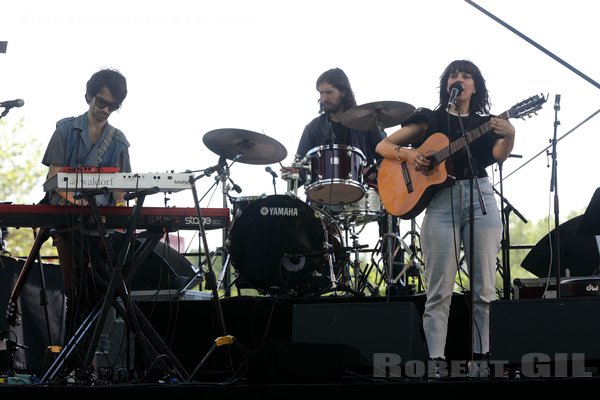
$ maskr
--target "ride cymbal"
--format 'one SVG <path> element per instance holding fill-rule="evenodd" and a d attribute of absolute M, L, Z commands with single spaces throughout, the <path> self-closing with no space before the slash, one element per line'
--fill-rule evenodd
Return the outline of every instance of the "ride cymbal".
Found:
<path fill-rule="evenodd" d="M 271 137 L 255 132 L 246 130 L 230 128 L 218 129 L 206 133 L 203 137 L 203 142 L 210 150 L 219 155 L 231 160 L 237 159 L 238 162 L 250 164 L 271 164 L 279 162 L 286 158 L 288 152 L 281 143 Z"/>
<path fill-rule="evenodd" d="M 398 125 L 415 111 L 415 107 L 406 103 L 394 101 L 380 101 L 356 106 L 348 110 L 343 113 L 340 122 L 345 126 L 350 128 L 363 130 L 382 129 Z"/>

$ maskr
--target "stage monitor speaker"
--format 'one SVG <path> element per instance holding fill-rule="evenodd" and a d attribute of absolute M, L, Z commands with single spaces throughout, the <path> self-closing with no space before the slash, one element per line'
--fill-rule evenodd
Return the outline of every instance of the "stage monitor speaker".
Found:
<path fill-rule="evenodd" d="M 428 353 L 423 331 L 421 318 L 413 302 L 394 302 L 392 303 L 346 303 L 314 304 L 297 304 L 293 305 L 292 326 L 292 342 L 299 343 L 335 343 L 349 346 L 358 350 L 367 361 L 372 362 L 374 353 L 393 353 L 401 356 L 401 365 L 409 361 L 427 361 Z"/>
<path fill-rule="evenodd" d="M 583 220 L 584 215 L 580 215 L 569 220 L 559 225 L 560 259 L 561 264 L 560 269 L 561 277 L 590 276 L 596 272 L 598 267 L 599 254 L 598 244 L 594 235 L 583 235 L 576 232 Z M 544 236 L 531 250 L 523 260 L 521 264 L 522 267 L 539 277 L 549 276 L 556 277 L 556 257 L 551 257 L 555 252 L 550 246 L 554 246 L 556 233 L 556 228 L 548 234 Z"/>
<path fill-rule="evenodd" d="M 580 223 L 576 233 L 582 235 L 600 235 L 600 188 L 597 188 L 594 193 Z"/>
<path fill-rule="evenodd" d="M 600 347 L 597 334 L 600 330 L 600 297 L 572 297 L 564 299 L 516 300 L 510 301 L 502 300 L 492 302 L 490 310 L 490 352 L 493 360 L 503 360 L 512 363 L 520 363 L 524 355 L 534 353 L 541 353 L 548 356 L 554 361 L 556 355 L 566 353 L 569 357 L 574 353 L 584 353 L 586 360 L 600 360 Z"/>

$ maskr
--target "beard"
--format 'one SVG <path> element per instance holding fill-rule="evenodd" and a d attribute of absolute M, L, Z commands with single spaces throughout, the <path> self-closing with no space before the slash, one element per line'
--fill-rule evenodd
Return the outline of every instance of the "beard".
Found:
<path fill-rule="evenodd" d="M 336 113 L 342 110 L 343 105 L 342 100 L 341 98 L 336 101 L 334 104 L 327 102 L 322 103 L 322 107 L 323 111 L 331 113 Z"/>

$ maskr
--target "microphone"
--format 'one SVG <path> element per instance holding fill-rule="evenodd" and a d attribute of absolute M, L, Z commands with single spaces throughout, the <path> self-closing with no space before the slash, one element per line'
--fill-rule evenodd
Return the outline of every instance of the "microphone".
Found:
<path fill-rule="evenodd" d="M 240 193 L 242 192 L 242 188 L 238 185 L 230 178 L 228 178 L 230 182 L 232 185 L 232 189 L 239 194 Z M 215 181 L 216 180 L 219 178 L 215 177 Z"/>
<path fill-rule="evenodd" d="M 554 108 L 556 111 L 560 110 L 560 104 L 561 96 L 560 94 L 556 94 L 555 97 L 555 101 Z"/>
<path fill-rule="evenodd" d="M 460 82 L 456 82 L 451 85 L 450 90 L 450 95 L 449 100 L 447 104 L 446 111 L 449 111 L 452 105 L 455 101 L 457 96 L 458 96 L 462 93 L 464 89 L 461 83 Z"/>
<path fill-rule="evenodd" d="M 266 168 L 265 166 L 265 171 L 271 174 L 273 178 L 277 178 L 279 176 L 270 168 L 272 167 L 267 166 Z"/>
<path fill-rule="evenodd" d="M 24 101 L 21 99 L 15 99 L 17 100 L 12 100 L 8 101 L 0 102 L 0 107 L 2 107 L 6 109 L 10 109 L 16 107 L 21 107 L 24 105 Z"/>

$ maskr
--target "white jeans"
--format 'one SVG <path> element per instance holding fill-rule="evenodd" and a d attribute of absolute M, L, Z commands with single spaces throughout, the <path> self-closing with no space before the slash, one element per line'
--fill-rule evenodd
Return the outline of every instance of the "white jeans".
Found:
<path fill-rule="evenodd" d="M 502 231 L 501 218 L 492 186 L 488 178 L 478 178 L 487 213 L 483 216 L 475 185 L 473 193 L 474 207 L 474 271 L 469 259 L 470 243 L 469 220 L 470 186 L 468 180 L 458 181 L 451 187 L 439 190 L 432 199 L 426 210 L 422 226 L 421 237 L 425 268 L 425 277 L 427 284 L 427 297 L 423 319 L 423 326 L 431 358 L 445 358 L 444 352 L 447 334 L 448 319 L 455 279 L 461 255 L 461 243 L 464 248 L 464 253 L 473 282 L 474 294 L 473 351 L 477 353 L 489 353 L 489 303 L 495 299 L 496 262 L 501 243 Z"/>

